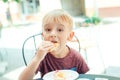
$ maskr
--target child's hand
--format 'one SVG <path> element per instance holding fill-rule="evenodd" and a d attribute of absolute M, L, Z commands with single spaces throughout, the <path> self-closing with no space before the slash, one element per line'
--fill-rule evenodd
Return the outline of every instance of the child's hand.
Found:
<path fill-rule="evenodd" d="M 43 58 L 44 60 L 44 58 L 48 52 L 50 52 L 51 49 L 54 48 L 54 44 L 52 42 L 48 41 L 43 41 L 40 45 L 37 51 L 37 54 L 36 54 L 38 58 L 42 60 Z"/>
<path fill-rule="evenodd" d="M 53 47 L 49 49 L 49 52 L 55 51 L 59 45 L 58 43 L 53 43 L 54 46 Z"/>

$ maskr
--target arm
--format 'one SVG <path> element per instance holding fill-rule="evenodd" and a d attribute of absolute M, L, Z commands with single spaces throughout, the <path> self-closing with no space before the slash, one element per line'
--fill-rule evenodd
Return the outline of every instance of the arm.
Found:
<path fill-rule="evenodd" d="M 39 64 L 39 61 L 35 56 L 32 61 L 30 63 L 24 70 L 20 75 L 19 78 L 19 80 L 33 80 L 34 75 L 35 75 L 36 70 Z"/>
<path fill-rule="evenodd" d="M 20 75 L 19 78 L 19 80 L 33 80 L 33 78 L 35 75 L 35 73 L 39 65 L 39 64 L 44 58 L 51 48 L 53 48 L 53 44 L 52 43 L 47 41 L 43 41 L 39 47 L 38 52 L 37 50 L 36 54 L 28 65 L 23 71 Z"/>

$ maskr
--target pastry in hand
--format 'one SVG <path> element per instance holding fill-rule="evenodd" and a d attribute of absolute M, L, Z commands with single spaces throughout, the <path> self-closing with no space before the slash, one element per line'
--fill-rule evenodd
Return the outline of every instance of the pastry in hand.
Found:
<path fill-rule="evenodd" d="M 49 52 L 56 50 L 56 48 L 60 45 L 57 43 L 53 43 L 54 45 L 54 47 L 48 50 L 51 51 Z"/>

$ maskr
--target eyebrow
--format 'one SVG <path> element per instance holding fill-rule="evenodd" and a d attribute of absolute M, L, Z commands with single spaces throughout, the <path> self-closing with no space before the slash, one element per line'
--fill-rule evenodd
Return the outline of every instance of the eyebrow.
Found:
<path fill-rule="evenodd" d="M 52 24 L 45 24 L 44 27 L 46 27 Z M 64 25 L 60 23 L 61 24 L 56 24 L 59 25 L 64 27 Z"/>
<path fill-rule="evenodd" d="M 49 24 L 45 24 L 43 27 L 45 28 L 49 26 Z"/>
<path fill-rule="evenodd" d="M 57 24 L 63 26 L 65 25 L 62 24 Z"/>

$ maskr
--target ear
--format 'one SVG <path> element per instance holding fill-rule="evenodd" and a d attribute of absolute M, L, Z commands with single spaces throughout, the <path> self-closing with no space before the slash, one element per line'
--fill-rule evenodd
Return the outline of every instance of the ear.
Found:
<path fill-rule="evenodd" d="M 42 37 L 44 36 L 43 33 L 44 32 L 41 33 Z"/>
<path fill-rule="evenodd" d="M 69 35 L 68 39 L 66 40 L 71 41 L 72 40 L 74 36 L 74 32 L 71 32 Z"/>
<path fill-rule="evenodd" d="M 44 35 L 43 32 L 41 34 L 43 40 Z"/>

